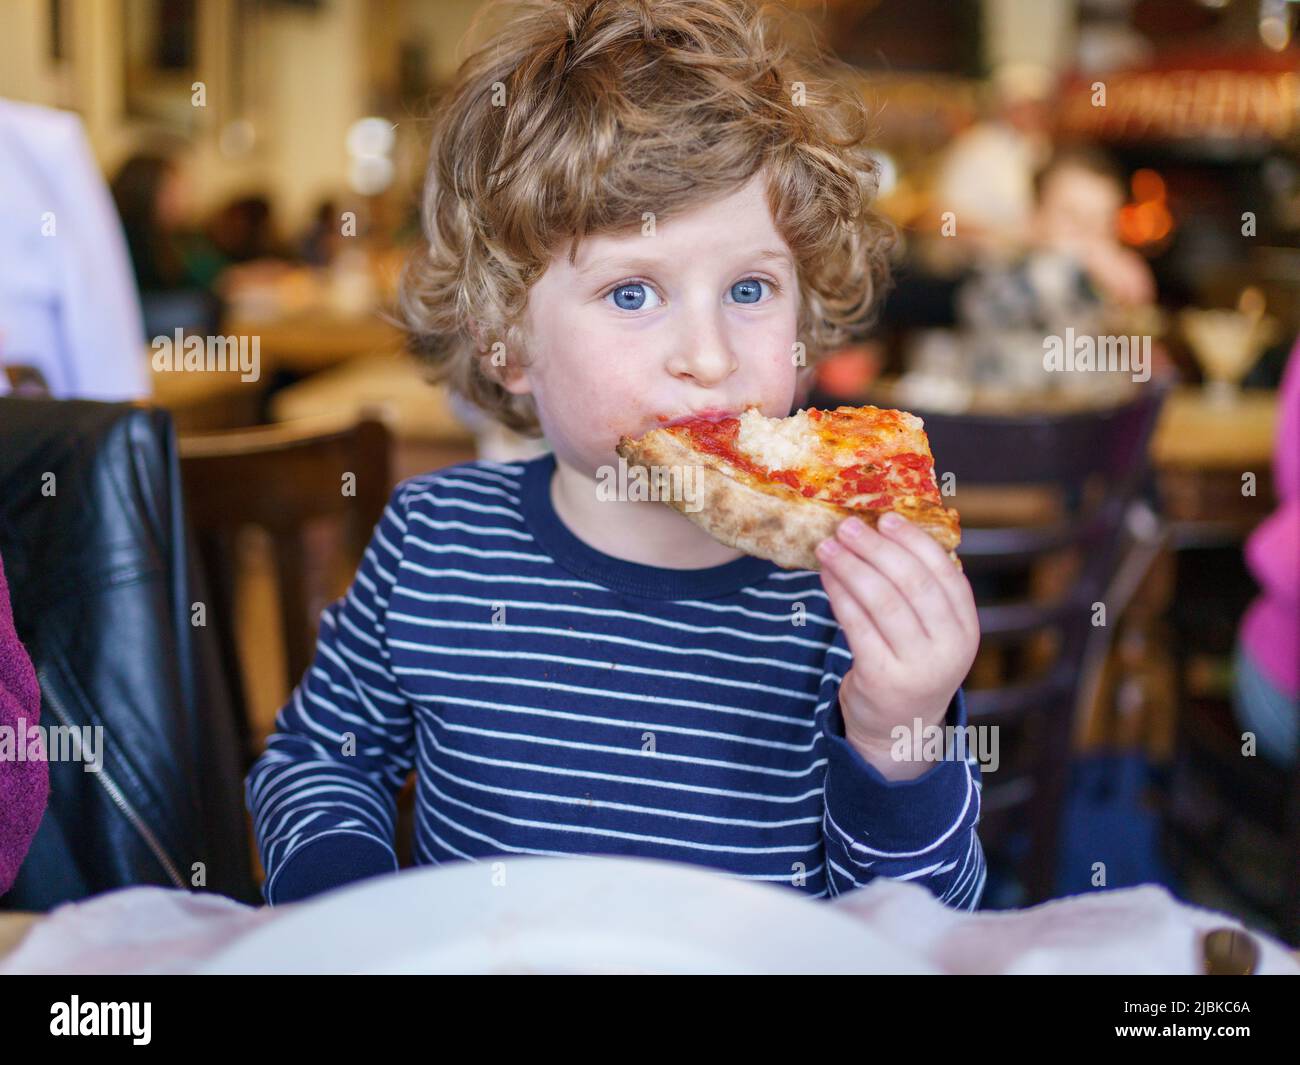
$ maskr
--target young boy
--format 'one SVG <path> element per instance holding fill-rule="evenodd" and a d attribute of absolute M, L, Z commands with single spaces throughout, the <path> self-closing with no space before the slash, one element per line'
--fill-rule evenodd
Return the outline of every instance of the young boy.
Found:
<path fill-rule="evenodd" d="M 427 247 L 404 279 L 404 308 L 421 353 L 457 393 L 514 430 L 544 434 L 553 452 L 522 463 L 471 462 L 413 478 L 397 486 L 347 596 L 323 611 L 315 661 L 281 714 L 247 785 L 272 905 L 394 869 L 394 795 L 417 770 L 414 858 L 418 865 L 513 854 L 619 854 L 688 862 L 825 898 L 883 876 L 918 881 L 949 905 L 974 909 L 983 889 L 978 766 L 961 756 L 927 764 L 894 757 L 919 727 L 967 724 L 960 687 L 979 636 L 970 587 L 939 546 L 906 521 L 876 531 L 849 520 L 820 549 L 822 572 L 787 571 L 719 544 L 663 502 L 603 498 L 618 439 L 694 413 L 739 413 L 747 404 L 784 418 L 813 359 L 858 329 L 882 275 L 889 233 L 869 208 L 874 185 L 863 105 L 791 63 L 753 8 L 735 0 L 514 3 L 506 28 L 464 64 L 436 119 L 424 207 Z"/>

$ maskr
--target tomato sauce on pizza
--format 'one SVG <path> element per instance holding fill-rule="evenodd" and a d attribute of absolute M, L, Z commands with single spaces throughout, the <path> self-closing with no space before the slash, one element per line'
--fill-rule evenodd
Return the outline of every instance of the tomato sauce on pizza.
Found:
<path fill-rule="evenodd" d="M 748 433 L 742 431 L 750 414 L 718 420 L 692 418 L 664 430 L 687 438 L 696 451 L 718 457 L 737 473 L 756 482 L 784 485 L 806 498 L 817 498 L 849 508 L 888 509 L 898 497 L 911 497 L 942 505 L 931 454 L 919 420 L 906 412 L 869 407 L 843 407 L 826 412 L 812 407 L 793 417 L 806 416 L 808 434 L 800 432 L 793 449 L 765 449 L 777 461 L 787 456 L 795 460 L 789 465 L 765 466 L 761 435 L 769 426 L 788 426 L 792 419 L 779 422 L 755 416 Z"/>
<path fill-rule="evenodd" d="M 764 417 L 756 406 L 736 416 L 701 416 L 672 421 L 639 437 L 622 436 L 615 451 L 624 459 L 648 471 L 698 468 L 700 481 L 695 504 L 671 494 L 663 500 L 722 542 L 790 568 L 818 568 L 815 545 L 833 534 L 839 522 L 856 514 L 873 526 L 886 511 L 901 514 L 935 539 L 960 568 L 955 551 L 960 542 L 959 514 L 942 503 L 923 421 L 909 412 L 871 407 L 840 407 L 833 410 L 805 409 L 784 419 Z"/>

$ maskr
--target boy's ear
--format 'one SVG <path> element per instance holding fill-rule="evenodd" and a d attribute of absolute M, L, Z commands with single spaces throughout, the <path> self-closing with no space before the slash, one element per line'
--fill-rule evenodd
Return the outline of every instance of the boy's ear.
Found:
<path fill-rule="evenodd" d="M 504 389 L 514 395 L 524 395 L 531 394 L 532 390 L 531 385 L 522 367 L 512 360 L 507 360 L 506 365 L 493 368 L 497 379 Z"/>
<path fill-rule="evenodd" d="M 482 353 L 475 356 L 478 360 L 479 371 L 490 380 L 498 384 L 508 392 L 517 395 L 530 394 L 532 390 L 526 374 L 516 359 L 509 358 L 503 342 L 495 341 L 490 349 L 484 349 Z"/>

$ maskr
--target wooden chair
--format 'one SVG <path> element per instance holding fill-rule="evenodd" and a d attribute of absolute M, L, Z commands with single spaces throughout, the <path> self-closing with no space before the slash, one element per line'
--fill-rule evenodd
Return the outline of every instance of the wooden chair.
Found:
<path fill-rule="evenodd" d="M 1018 877 L 1029 905 L 1051 898 L 1057 872 L 1060 827 L 1077 711 L 1093 695 L 1115 624 L 1159 548 L 1161 526 L 1140 498 L 1148 482 L 1150 438 L 1167 388 L 1154 382 L 1124 406 L 1068 413 L 996 415 L 918 412 L 924 419 L 941 484 L 948 473 L 956 479 L 952 502 L 963 513 L 962 563 L 976 591 L 981 628 L 981 653 L 967 681 L 969 724 L 999 727 L 999 769 L 984 775 L 980 837 L 993 866 L 1000 862 Z M 980 517 L 976 499 L 1000 499 L 1018 494 L 1037 493 L 1034 518 Z M 1028 828 L 1028 848 L 1020 858 L 1007 853 L 1016 829 Z M 1105 604 L 1104 626 L 1095 624 L 1097 604 Z"/>
<path fill-rule="evenodd" d="M 1159 794 L 1166 856 L 1184 880 L 1202 873 L 1231 901 L 1223 904 L 1252 910 L 1248 920 L 1273 923 L 1277 937 L 1300 948 L 1300 760 L 1287 770 L 1268 762 L 1263 756 L 1242 757 L 1242 730 L 1227 699 L 1191 697 L 1181 705 L 1175 761 Z"/>
<path fill-rule="evenodd" d="M 298 685 L 314 654 L 319 607 L 345 589 L 383 512 L 391 488 L 389 432 L 380 421 L 364 420 L 341 427 L 314 423 L 276 425 L 182 437 L 179 444 L 187 510 L 207 583 L 208 616 L 216 628 L 225 668 L 236 692 L 244 726 L 246 764 L 255 756 L 250 735 L 249 698 L 242 681 L 235 628 L 236 534 L 251 525 L 268 533 L 275 561 L 281 630 L 285 651 L 287 691 Z M 331 566 L 313 562 L 311 530 L 330 518 L 342 523 L 344 557 Z"/>
<path fill-rule="evenodd" d="M 1178 877 L 1214 897 L 1214 904 L 1230 907 L 1292 945 L 1300 948 L 1300 749 L 1290 767 L 1280 767 L 1262 755 L 1243 756 L 1243 730 L 1232 705 L 1230 665 L 1242 617 L 1258 589 L 1241 556 L 1245 538 L 1275 497 L 1268 491 L 1263 508 L 1251 497 L 1242 498 L 1238 480 L 1236 493 L 1210 499 L 1211 505 L 1183 515 L 1173 528 L 1187 592 L 1171 611 L 1176 649 L 1174 672 L 1179 710 L 1173 758 L 1157 789 L 1166 857 Z M 1211 669 L 1195 669 L 1197 663 L 1218 665 Z"/>

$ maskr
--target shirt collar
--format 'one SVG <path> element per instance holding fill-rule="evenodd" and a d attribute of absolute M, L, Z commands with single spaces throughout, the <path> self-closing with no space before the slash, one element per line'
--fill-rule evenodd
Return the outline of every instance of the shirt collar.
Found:
<path fill-rule="evenodd" d="M 559 564 L 576 575 L 613 590 L 647 598 L 668 600 L 710 598 L 731 594 L 760 582 L 780 567 L 766 560 L 745 556 L 717 566 L 695 569 L 677 569 L 647 565 L 616 558 L 588 545 L 571 531 L 555 511 L 551 498 L 551 484 L 556 465 L 554 452 L 549 453 L 523 463 L 521 509 L 530 531 L 538 543 Z"/>

